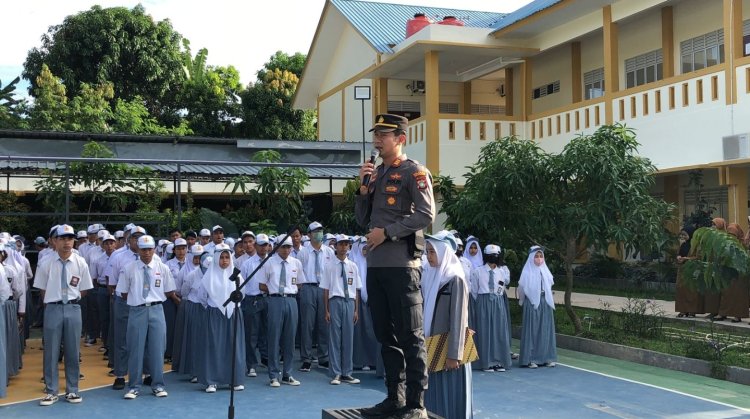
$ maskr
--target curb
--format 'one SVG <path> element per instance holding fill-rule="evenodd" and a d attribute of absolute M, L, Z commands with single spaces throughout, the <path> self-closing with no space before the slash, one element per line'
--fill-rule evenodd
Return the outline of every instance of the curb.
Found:
<path fill-rule="evenodd" d="M 709 377 L 746 385 L 750 385 L 750 369 L 731 366 L 716 368 L 711 362 L 673 355 L 621 345 L 561 334 L 556 334 L 557 346 L 560 348 L 633 362 L 641 364 Z"/>

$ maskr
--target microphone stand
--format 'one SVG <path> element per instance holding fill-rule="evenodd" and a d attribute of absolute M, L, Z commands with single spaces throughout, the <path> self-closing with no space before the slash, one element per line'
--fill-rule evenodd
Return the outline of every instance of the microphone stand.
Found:
<path fill-rule="evenodd" d="M 235 374 L 237 350 L 238 328 L 239 324 L 237 316 L 241 315 L 239 307 L 239 303 L 243 300 L 244 296 L 241 290 L 254 276 L 263 266 L 277 251 L 280 246 L 275 246 L 272 250 L 248 276 L 240 285 L 238 279 L 241 271 L 236 267 L 229 279 L 235 283 L 236 289 L 231 293 L 229 298 L 223 304 L 224 307 L 233 302 L 235 306 L 234 312 L 232 346 L 231 377 L 230 394 L 230 403 L 228 409 L 228 419 L 235 419 L 234 399 L 236 374 Z M 294 224 L 279 242 L 282 243 L 289 237 L 296 227 Z"/>

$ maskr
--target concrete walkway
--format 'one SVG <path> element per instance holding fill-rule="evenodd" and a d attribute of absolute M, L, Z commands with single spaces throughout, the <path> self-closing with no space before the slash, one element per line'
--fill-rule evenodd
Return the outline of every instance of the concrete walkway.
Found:
<path fill-rule="evenodd" d="M 628 298 L 624 297 L 593 294 L 586 294 L 573 292 L 571 298 L 573 306 L 577 307 L 597 309 L 604 309 L 606 305 L 609 310 L 614 311 L 621 312 L 622 308 L 626 306 Z M 674 309 L 674 301 L 656 300 L 649 300 L 655 303 L 657 307 L 663 311 L 665 317 L 688 322 L 700 321 L 710 323 L 710 320 L 704 314 L 700 314 L 693 318 L 677 318 L 678 313 Z M 747 317 L 738 323 L 734 323 L 729 319 L 714 323 L 718 325 L 750 331 L 750 325 Z M 564 304 L 564 291 L 553 291 L 555 304 Z M 510 298 L 517 298 L 517 292 L 516 288 L 512 287 L 507 291 Z"/>

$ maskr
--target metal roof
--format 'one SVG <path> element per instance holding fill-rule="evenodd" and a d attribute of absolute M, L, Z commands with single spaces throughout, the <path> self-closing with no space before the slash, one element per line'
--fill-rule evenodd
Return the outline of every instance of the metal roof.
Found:
<path fill-rule="evenodd" d="M 417 13 L 423 13 L 431 19 L 437 21 L 441 20 L 446 16 L 454 16 L 464 22 L 465 26 L 491 29 L 505 15 L 501 13 L 419 6 L 403 5 L 384 3 L 353 0 L 331 0 L 332 4 L 339 10 L 379 53 L 394 53 L 391 47 L 398 44 L 405 39 L 406 22 Z"/>
<path fill-rule="evenodd" d="M 536 0 L 510 13 L 504 15 L 496 22 L 491 25 L 493 33 L 528 17 L 561 2 L 563 0 Z"/>

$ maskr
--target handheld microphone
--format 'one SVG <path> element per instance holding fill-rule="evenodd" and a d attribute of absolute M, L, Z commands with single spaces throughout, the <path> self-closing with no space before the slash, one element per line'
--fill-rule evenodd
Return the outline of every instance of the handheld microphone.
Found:
<path fill-rule="evenodd" d="M 370 151 L 372 152 L 371 153 L 369 163 L 374 164 L 376 160 L 379 156 L 379 150 L 375 148 Z M 369 184 L 370 178 L 371 176 L 372 175 L 368 174 L 363 177 L 362 184 L 364 186 L 368 186 Z"/>

